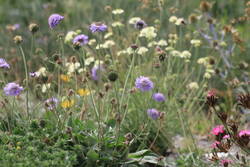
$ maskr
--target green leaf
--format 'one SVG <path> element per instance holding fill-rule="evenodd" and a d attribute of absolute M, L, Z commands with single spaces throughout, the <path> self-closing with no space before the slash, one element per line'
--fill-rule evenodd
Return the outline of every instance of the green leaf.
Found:
<path fill-rule="evenodd" d="M 89 150 L 87 154 L 87 157 L 91 160 L 95 161 L 99 159 L 99 157 L 98 153 L 97 153 L 93 150 Z"/>
<path fill-rule="evenodd" d="M 136 158 L 143 157 L 145 154 L 150 152 L 150 150 L 146 149 L 133 153 L 128 154 L 128 158 Z"/>

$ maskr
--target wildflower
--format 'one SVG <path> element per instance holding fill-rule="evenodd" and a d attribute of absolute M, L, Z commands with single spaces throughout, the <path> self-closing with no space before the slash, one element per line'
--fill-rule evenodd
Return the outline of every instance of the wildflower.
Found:
<path fill-rule="evenodd" d="M 150 40 L 156 37 L 157 36 L 156 31 L 156 29 L 155 28 L 151 26 L 152 27 L 147 27 L 142 29 L 139 35 L 139 37 L 145 37 Z"/>
<path fill-rule="evenodd" d="M 116 9 L 112 11 L 112 14 L 116 15 L 120 15 L 120 14 L 124 13 L 124 10 L 122 9 Z"/>
<path fill-rule="evenodd" d="M 73 44 L 79 43 L 80 45 L 81 46 L 82 46 L 88 43 L 88 36 L 87 36 L 83 34 L 79 34 L 81 35 L 77 35 L 73 40 Z"/>
<path fill-rule="evenodd" d="M 106 39 L 110 38 L 113 34 L 112 32 L 109 32 L 105 34 L 104 39 Z"/>
<path fill-rule="evenodd" d="M 13 38 L 15 39 L 13 39 L 16 44 L 21 44 L 23 40 L 22 37 L 23 36 L 18 35 Z"/>
<path fill-rule="evenodd" d="M 212 134 L 217 136 L 218 135 L 223 134 L 225 132 L 224 129 L 223 125 L 217 125 L 214 129 L 213 127 Z"/>
<path fill-rule="evenodd" d="M 178 18 L 176 16 L 172 16 L 169 18 L 169 22 L 174 23 L 176 22 Z"/>
<path fill-rule="evenodd" d="M 129 20 L 129 24 L 135 25 L 136 23 L 137 22 L 142 19 L 139 17 L 134 17 Z"/>
<path fill-rule="evenodd" d="M 45 76 L 47 75 L 47 71 L 45 67 L 41 67 L 37 72 L 37 76 L 39 77 L 40 75 Z"/>
<path fill-rule="evenodd" d="M 134 27 L 135 25 L 135 28 L 140 30 L 146 27 L 147 25 L 143 20 L 139 20 L 135 23 Z"/>
<path fill-rule="evenodd" d="M 239 137 L 249 137 L 250 139 L 250 130 L 241 130 L 239 133 Z"/>
<path fill-rule="evenodd" d="M 182 52 L 180 56 L 182 58 L 190 58 L 191 57 L 191 53 L 188 51 L 186 50 Z"/>
<path fill-rule="evenodd" d="M 60 79 L 64 81 L 65 82 L 69 82 L 70 80 L 70 76 L 68 75 L 61 74 L 60 77 Z"/>
<path fill-rule="evenodd" d="M 52 110 L 56 108 L 58 104 L 58 99 L 54 97 L 50 98 L 45 101 L 45 105 L 48 110 Z"/>
<path fill-rule="evenodd" d="M 116 81 L 118 78 L 118 74 L 115 72 L 113 71 L 108 74 L 108 79 L 112 82 Z"/>
<path fill-rule="evenodd" d="M 207 98 L 206 96 L 207 101 L 206 102 L 209 106 L 214 107 L 217 102 L 218 97 L 216 95 L 216 91 L 214 90 L 209 90 L 207 94 Z"/>
<path fill-rule="evenodd" d="M 88 66 L 95 61 L 94 57 L 90 57 L 85 60 L 85 65 Z"/>
<path fill-rule="evenodd" d="M 103 65 L 96 65 L 98 66 L 94 66 L 91 70 L 91 75 L 92 79 L 96 81 L 99 80 L 99 76 L 100 78 L 99 74 L 100 75 L 99 73 L 104 70 L 102 66 Z"/>
<path fill-rule="evenodd" d="M 71 43 L 74 38 L 77 34 L 75 31 L 70 31 L 66 34 L 64 42 L 69 44 L 70 43 Z"/>
<path fill-rule="evenodd" d="M 78 69 L 80 68 L 80 63 L 78 62 L 69 62 L 64 65 L 68 68 L 68 74 L 72 74 L 73 73 Z"/>
<path fill-rule="evenodd" d="M 139 55 L 143 55 L 148 52 L 148 48 L 144 47 L 140 47 L 137 52 Z"/>
<path fill-rule="evenodd" d="M 223 139 L 229 139 L 230 137 L 230 135 L 225 135 L 224 134 Z"/>
<path fill-rule="evenodd" d="M 154 88 L 154 83 L 147 77 L 141 76 L 137 78 L 135 82 L 135 84 L 136 88 L 140 89 L 142 91 L 149 91 Z"/>
<path fill-rule="evenodd" d="M 50 16 L 48 20 L 48 23 L 51 29 L 54 29 L 64 18 L 64 17 L 58 14 L 54 14 L 50 15 Z"/>
<path fill-rule="evenodd" d="M 29 76 L 33 78 L 35 77 L 38 77 L 38 72 L 31 72 L 30 71 Z"/>
<path fill-rule="evenodd" d="M 159 41 L 158 40 L 157 46 L 167 46 L 167 41 L 162 39 Z"/>
<path fill-rule="evenodd" d="M 199 47 L 201 45 L 201 41 L 196 39 L 194 39 L 189 42 L 195 47 Z"/>
<path fill-rule="evenodd" d="M 100 49 L 101 48 L 106 49 L 110 48 L 115 45 L 115 42 L 112 40 L 108 40 L 104 42 L 104 43 L 97 46 L 96 49 Z"/>
<path fill-rule="evenodd" d="M 223 167 L 228 167 L 230 163 L 234 162 L 231 160 L 223 159 L 225 160 L 221 160 L 221 165 L 222 163 Z"/>
<path fill-rule="evenodd" d="M 51 87 L 51 83 L 46 83 L 48 84 L 43 84 L 42 87 L 42 93 L 44 93 Z"/>
<path fill-rule="evenodd" d="M 165 100 L 165 96 L 161 93 L 154 93 L 152 97 L 155 101 L 160 102 L 166 101 Z"/>
<path fill-rule="evenodd" d="M 152 118 L 154 120 L 158 119 L 160 116 L 160 112 L 157 110 L 153 108 L 154 109 L 148 109 L 147 112 L 148 116 Z"/>
<path fill-rule="evenodd" d="M 217 148 L 219 144 L 220 146 L 221 142 L 217 141 L 216 141 L 212 143 L 211 147 L 213 148 Z"/>
<path fill-rule="evenodd" d="M 200 3 L 200 7 L 201 11 L 206 12 L 208 12 L 212 6 L 209 2 L 205 1 L 203 1 Z"/>
<path fill-rule="evenodd" d="M 113 27 L 123 27 L 124 25 L 124 24 L 118 21 L 114 22 L 110 25 Z"/>
<path fill-rule="evenodd" d="M 90 39 L 88 44 L 91 46 L 93 46 L 96 42 L 96 40 L 95 39 L 91 39 L 91 41 Z"/>
<path fill-rule="evenodd" d="M 86 96 L 90 94 L 90 91 L 87 89 L 78 89 L 77 92 L 80 96 Z"/>
<path fill-rule="evenodd" d="M 37 24 L 33 23 L 32 22 L 29 26 L 29 31 L 34 34 L 35 33 L 39 30 L 39 26 Z"/>
<path fill-rule="evenodd" d="M 22 87 L 17 84 L 13 82 L 9 83 L 4 87 L 4 89 L 5 95 L 10 96 L 17 96 L 18 95 L 24 90 L 23 87 Z"/>
<path fill-rule="evenodd" d="M 10 67 L 10 65 L 4 60 L 6 59 L 0 58 L 0 68 L 9 69 Z"/>
<path fill-rule="evenodd" d="M 67 99 L 63 101 L 62 100 L 61 107 L 65 109 L 68 108 L 72 107 L 75 103 L 76 102 L 72 99 Z"/>
<path fill-rule="evenodd" d="M 199 86 L 197 82 L 192 82 L 188 84 L 187 87 L 188 88 L 191 90 L 194 90 L 199 89 Z"/>
<path fill-rule="evenodd" d="M 97 23 L 92 23 L 89 28 L 92 33 L 99 32 L 103 32 L 107 30 L 107 25 L 104 24 L 100 22 L 95 22 Z"/>

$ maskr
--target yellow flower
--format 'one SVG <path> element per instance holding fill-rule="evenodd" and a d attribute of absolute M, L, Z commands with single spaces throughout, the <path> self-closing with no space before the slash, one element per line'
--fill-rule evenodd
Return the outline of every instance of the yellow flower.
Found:
<path fill-rule="evenodd" d="M 60 77 L 60 79 L 64 81 L 65 82 L 69 82 L 70 80 L 70 76 L 68 75 L 61 74 Z"/>
<path fill-rule="evenodd" d="M 90 94 L 90 91 L 87 89 L 78 89 L 77 92 L 80 96 L 86 96 Z"/>
<path fill-rule="evenodd" d="M 75 101 L 74 100 L 70 100 L 69 98 L 69 100 L 67 99 L 63 101 L 62 100 L 61 107 L 65 108 L 69 108 L 73 106 L 75 103 Z"/>

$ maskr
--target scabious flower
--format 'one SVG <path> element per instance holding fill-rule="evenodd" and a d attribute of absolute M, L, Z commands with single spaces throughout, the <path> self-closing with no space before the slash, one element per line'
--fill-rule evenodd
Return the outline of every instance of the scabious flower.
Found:
<path fill-rule="evenodd" d="M 99 77 L 100 73 L 99 75 L 100 71 L 103 71 L 104 69 L 101 64 L 100 66 L 98 65 L 97 65 L 95 66 L 91 69 L 91 75 L 92 79 L 96 81 L 99 80 L 100 76 Z"/>
<path fill-rule="evenodd" d="M 154 93 L 152 97 L 155 101 L 160 102 L 166 101 L 165 100 L 165 96 L 161 93 Z"/>
<path fill-rule="evenodd" d="M 9 69 L 10 67 L 10 65 L 4 60 L 6 59 L 0 58 L 0 68 Z"/>
<path fill-rule="evenodd" d="M 147 112 L 148 116 L 152 118 L 154 120 L 158 119 L 160 116 L 160 112 L 157 110 L 153 108 L 154 109 L 148 109 Z"/>
<path fill-rule="evenodd" d="M 88 36 L 87 36 L 83 34 L 79 34 L 81 35 L 77 35 L 73 40 L 73 44 L 79 43 L 81 46 L 86 45 L 88 42 Z"/>
<path fill-rule="evenodd" d="M 58 14 L 53 14 L 51 15 L 50 16 L 48 20 L 48 23 L 51 29 L 54 29 L 64 18 L 65 17 Z"/>
<path fill-rule="evenodd" d="M 23 87 L 22 87 L 17 84 L 13 82 L 9 83 L 4 87 L 4 89 L 5 95 L 10 96 L 17 96 L 18 95 L 24 90 Z"/>
<path fill-rule="evenodd" d="M 48 110 L 52 110 L 56 108 L 58 104 L 58 99 L 54 97 L 50 98 L 45 101 L 45 105 Z"/>
<path fill-rule="evenodd" d="M 147 25 L 143 20 L 139 20 L 135 23 L 134 27 L 135 25 L 135 28 L 140 30 L 146 27 Z"/>
<path fill-rule="evenodd" d="M 135 82 L 135 84 L 136 88 L 140 89 L 142 91 L 149 91 L 153 89 L 154 87 L 154 83 L 147 77 L 141 76 L 137 78 Z"/>
<path fill-rule="evenodd" d="M 225 133 L 224 128 L 224 126 L 222 125 L 217 125 L 217 126 L 213 128 L 212 133 L 212 134 L 217 136 L 218 135 Z"/>
<path fill-rule="evenodd" d="M 145 37 L 150 40 L 151 40 L 157 36 L 156 29 L 154 27 L 150 26 L 151 27 L 146 27 L 142 29 L 139 35 L 139 37 Z"/>
<path fill-rule="evenodd" d="M 95 22 L 97 23 L 92 23 L 89 28 L 92 33 L 98 32 L 102 32 L 106 31 L 108 27 L 106 27 L 108 26 L 100 22 Z"/>

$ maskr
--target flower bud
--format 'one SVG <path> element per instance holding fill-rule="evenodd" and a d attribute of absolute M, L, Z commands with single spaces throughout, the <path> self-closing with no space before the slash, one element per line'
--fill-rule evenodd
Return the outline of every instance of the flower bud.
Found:
<path fill-rule="evenodd" d="M 32 22 L 29 26 L 29 31 L 33 34 L 34 34 L 39 30 L 39 26 L 37 24 L 33 23 Z"/>
<path fill-rule="evenodd" d="M 15 39 L 13 39 L 16 44 L 21 44 L 23 40 L 22 37 L 23 36 L 18 35 L 13 38 Z"/>

